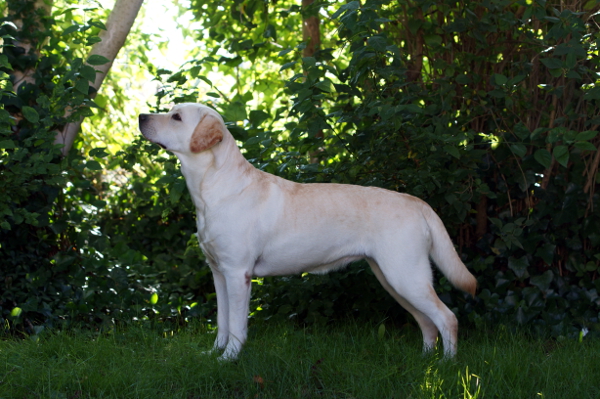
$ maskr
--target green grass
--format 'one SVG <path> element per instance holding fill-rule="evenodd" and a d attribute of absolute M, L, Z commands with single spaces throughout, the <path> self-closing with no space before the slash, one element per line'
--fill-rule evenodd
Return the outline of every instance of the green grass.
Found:
<path fill-rule="evenodd" d="M 37 340 L 0 340 L 0 398 L 203 398 L 505 398 L 600 398 L 600 341 L 588 341 L 531 339 L 525 334 L 513 334 L 502 328 L 464 333 L 460 338 L 458 358 L 448 361 L 441 360 L 438 354 L 422 355 L 420 333 L 412 327 L 383 329 L 378 325 L 361 325 L 352 322 L 339 326 L 301 329 L 286 325 L 252 325 L 249 341 L 237 362 L 221 363 L 212 355 L 200 354 L 211 346 L 214 336 L 201 327 L 189 328 L 174 334 L 136 327 L 108 334 L 54 332 L 43 335 Z"/>

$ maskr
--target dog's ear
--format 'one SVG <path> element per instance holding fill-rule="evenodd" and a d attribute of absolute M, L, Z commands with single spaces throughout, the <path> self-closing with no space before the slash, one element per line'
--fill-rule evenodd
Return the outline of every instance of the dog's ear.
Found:
<path fill-rule="evenodd" d="M 198 153 L 208 149 L 222 141 L 224 134 L 224 130 L 225 128 L 222 122 L 215 116 L 208 114 L 203 117 L 195 128 L 190 141 L 190 151 L 194 153 Z"/>

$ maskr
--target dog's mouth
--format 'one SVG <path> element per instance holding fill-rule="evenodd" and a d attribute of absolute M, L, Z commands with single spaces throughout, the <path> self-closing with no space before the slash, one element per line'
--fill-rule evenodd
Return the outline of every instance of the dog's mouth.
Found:
<path fill-rule="evenodd" d="M 162 148 L 166 150 L 167 148 L 167 147 L 159 142 L 155 141 L 150 137 L 149 138 L 147 132 L 146 132 L 142 130 L 142 136 L 151 142 L 155 144 L 156 144 Z"/>
<path fill-rule="evenodd" d="M 144 129 L 140 128 L 140 130 L 142 134 L 142 136 L 151 142 L 158 145 L 159 146 L 163 149 L 167 150 L 167 147 L 161 143 L 154 140 L 152 139 L 154 138 L 148 136 L 153 136 L 153 133 L 156 133 L 152 130 L 148 131 L 148 129 Z"/>
<path fill-rule="evenodd" d="M 167 147 L 161 143 L 153 140 L 149 138 L 144 134 L 143 135 L 144 137 L 152 143 L 157 145 L 162 148 L 162 149 L 167 150 Z"/>

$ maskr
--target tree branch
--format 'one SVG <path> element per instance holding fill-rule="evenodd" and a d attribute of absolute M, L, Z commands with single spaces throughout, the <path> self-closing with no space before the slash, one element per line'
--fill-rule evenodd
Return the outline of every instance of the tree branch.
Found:
<path fill-rule="evenodd" d="M 114 7 L 109 16 L 106 25 L 107 29 L 100 34 L 101 41 L 95 44 L 92 48 L 89 55 L 100 55 L 108 59 L 110 62 L 95 67 L 96 71 L 96 79 L 92 86 L 98 91 L 110 69 L 120 49 L 122 48 L 141 7 L 143 0 L 117 0 Z M 67 155 L 79 131 L 82 119 L 78 120 L 80 121 L 68 123 L 61 132 L 58 133 L 55 140 L 55 144 L 63 144 L 62 152 L 63 156 Z"/>

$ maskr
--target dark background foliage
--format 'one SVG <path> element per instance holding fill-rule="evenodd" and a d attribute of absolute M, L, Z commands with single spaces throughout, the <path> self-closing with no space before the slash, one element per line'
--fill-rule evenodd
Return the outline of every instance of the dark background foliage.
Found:
<path fill-rule="evenodd" d="M 169 102 L 197 101 L 198 93 L 185 83 L 204 84 L 212 90 L 202 100 L 220 110 L 249 160 L 259 168 L 299 182 L 332 182 L 371 185 L 413 194 L 427 201 L 441 215 L 464 261 L 479 279 L 478 297 L 470 298 L 452 288 L 440 274 L 436 290 L 465 323 L 478 327 L 499 322 L 514 322 L 548 335 L 574 334 L 584 327 L 597 333 L 600 300 L 598 272 L 600 233 L 598 185 L 600 106 L 597 6 L 595 1 L 553 4 L 542 1 L 428 2 L 353 1 L 331 5 L 317 1 L 304 8 L 284 3 L 226 1 L 212 13 L 205 12 L 210 2 L 192 1 L 198 19 L 210 34 L 202 39 L 210 50 L 175 73 L 156 71 L 166 85 L 151 110 L 163 111 Z M 139 139 L 110 160 L 101 148 L 87 154 L 76 150 L 63 160 L 53 148 L 51 134 L 66 105 L 85 111 L 94 103 L 75 89 L 83 67 L 81 59 L 65 53 L 48 52 L 49 56 L 30 60 L 40 73 L 35 82 L 14 92 L 5 84 L 0 99 L 2 189 L 7 193 L 0 202 L 2 274 L 1 314 L 5 328 L 33 332 L 38 325 L 92 321 L 94 326 L 145 320 L 183 324 L 188 317 L 214 318 L 215 306 L 211 277 L 194 236 L 193 208 L 174 157 L 163 157 L 161 149 Z M 291 318 L 303 323 L 323 323 L 348 316 L 405 321 L 405 312 L 384 292 L 364 262 L 325 276 L 306 275 L 256 280 L 253 293 L 254 319 Z M 211 69 L 249 69 L 266 62 L 279 66 L 274 76 L 253 81 L 252 91 L 238 90 L 236 96 L 226 96 L 208 80 Z M 306 43 L 289 34 L 311 15 L 321 15 L 323 29 L 330 33 L 312 55 L 305 55 Z M 127 172 L 128 180 L 116 193 L 94 183 L 94 172 L 102 168 Z M 4 48 L 3 70 L 24 60 Z M 9 115 L 23 114 L 16 127 Z"/>

